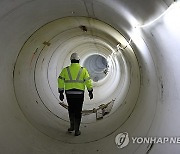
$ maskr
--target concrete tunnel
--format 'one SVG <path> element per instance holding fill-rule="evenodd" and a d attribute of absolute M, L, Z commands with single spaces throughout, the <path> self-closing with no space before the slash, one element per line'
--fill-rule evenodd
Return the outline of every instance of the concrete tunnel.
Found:
<path fill-rule="evenodd" d="M 179 154 L 180 150 L 180 128 L 179 114 L 180 108 L 180 82 L 179 78 L 180 74 L 180 63 L 179 59 L 180 55 L 180 8 L 179 1 L 167 0 L 103 0 L 15 0 L 0 0 L 0 85 L 0 154 L 7 154 L 97 154 L 119 154 L 117 153 L 129 154 L 133 153 L 140 154 L 167 154 L 171 153 L 175 154 Z M 94 91 L 94 99 L 90 101 L 86 92 L 83 110 L 89 110 L 100 106 L 114 100 L 113 105 L 110 112 L 101 119 L 97 121 L 95 113 L 84 115 L 82 119 L 81 129 L 82 133 L 81 136 L 76 137 L 72 134 L 66 133 L 69 123 L 67 110 L 59 104 L 57 85 L 57 79 L 61 69 L 70 63 L 69 57 L 72 52 L 77 52 L 81 58 L 80 64 L 87 67 L 93 79 Z M 121 140 L 118 135 L 128 132 L 129 143 L 123 147 L 118 145 Z M 143 138 L 149 138 L 147 137 L 162 138 L 166 137 L 166 142 L 144 142 Z M 172 137 L 178 139 L 173 144 L 169 141 Z M 132 137 L 138 137 L 137 142 L 133 142 Z"/>

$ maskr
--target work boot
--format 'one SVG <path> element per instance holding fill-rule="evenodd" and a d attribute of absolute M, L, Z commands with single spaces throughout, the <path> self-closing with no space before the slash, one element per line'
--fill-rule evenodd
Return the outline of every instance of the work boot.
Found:
<path fill-rule="evenodd" d="M 75 130 L 75 136 L 79 136 L 81 133 L 81 131 L 79 130 L 81 119 L 75 119 L 75 124 L 74 122 Z"/>
<path fill-rule="evenodd" d="M 70 132 L 70 133 L 75 130 L 74 127 L 74 122 L 70 122 L 70 128 L 68 128 L 68 132 Z"/>
<path fill-rule="evenodd" d="M 69 117 L 70 121 L 70 129 L 69 127 L 68 132 L 70 132 L 70 134 L 73 130 L 74 132 L 74 117 L 72 116 Z"/>
<path fill-rule="evenodd" d="M 77 136 L 81 135 L 81 131 L 79 130 L 77 131 L 75 131 L 75 136 Z"/>
<path fill-rule="evenodd" d="M 68 127 L 68 132 L 71 132 L 75 130 L 73 129 L 75 128 L 71 127 L 69 129 Z"/>

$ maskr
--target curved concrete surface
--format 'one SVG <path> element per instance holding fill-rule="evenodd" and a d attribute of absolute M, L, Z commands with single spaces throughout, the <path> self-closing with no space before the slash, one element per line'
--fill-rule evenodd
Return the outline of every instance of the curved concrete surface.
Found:
<path fill-rule="evenodd" d="M 180 150 L 179 143 L 174 144 L 170 143 L 132 143 L 132 137 L 178 137 L 180 133 L 179 129 L 180 123 L 178 118 L 180 109 L 179 100 L 180 83 L 179 79 L 180 71 L 179 67 L 180 47 L 180 34 L 179 25 L 180 9 L 179 2 L 174 2 L 171 0 L 142 1 L 134 0 L 133 2 L 129 0 L 107 0 L 103 1 L 87 0 L 22 0 L 15 1 L 7 0 L 0 2 L 0 28 L 1 32 L 0 39 L 1 54 L 0 59 L 0 83 L 1 87 L 0 94 L 1 98 L 0 107 L 0 153 L 37 154 L 54 154 L 59 153 L 66 154 L 103 153 L 101 154 L 134 153 L 140 154 L 149 153 L 179 153 Z M 59 73 L 63 67 L 69 64 L 69 55 L 73 52 L 78 52 L 81 57 L 81 64 L 87 66 L 98 73 L 98 68 L 102 68 L 104 63 L 100 60 L 96 60 L 96 54 L 106 58 L 108 63 L 108 72 L 102 79 L 94 83 L 94 98 L 91 102 L 86 94 L 83 110 L 96 108 L 100 105 L 115 99 L 111 112 L 105 116 L 100 120 L 96 120 L 95 113 L 83 116 L 81 128 L 82 132 L 81 136 L 75 137 L 71 134 L 66 133 L 69 124 L 66 109 L 59 105 L 57 86 L 57 78 Z M 129 144 L 123 148 L 119 148 L 114 139 L 122 132 L 127 132 L 130 140 Z M 89 57 L 92 58 L 87 62 Z"/>

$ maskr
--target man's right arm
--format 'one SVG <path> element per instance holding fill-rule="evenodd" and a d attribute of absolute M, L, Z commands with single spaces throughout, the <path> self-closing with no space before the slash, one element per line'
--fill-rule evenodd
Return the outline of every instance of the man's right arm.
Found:
<path fill-rule="evenodd" d="M 60 94 L 59 98 L 60 98 L 61 101 L 63 101 L 64 97 L 63 92 L 64 94 L 64 82 L 65 80 L 64 69 L 63 69 L 58 78 L 58 91 Z"/>
<path fill-rule="evenodd" d="M 60 91 L 64 91 L 64 82 L 65 80 L 64 69 L 63 69 L 58 78 L 58 89 L 59 93 Z"/>

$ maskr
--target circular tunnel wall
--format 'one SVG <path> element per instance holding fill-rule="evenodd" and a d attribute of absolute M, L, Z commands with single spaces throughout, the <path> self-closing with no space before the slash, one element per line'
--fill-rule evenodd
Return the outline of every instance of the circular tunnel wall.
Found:
<path fill-rule="evenodd" d="M 16 62 L 14 82 L 16 96 L 20 107 L 22 111 L 35 128 L 53 138 L 61 141 L 73 143 L 81 143 L 92 142 L 103 138 L 111 134 L 120 127 L 132 113 L 139 94 L 140 83 L 139 66 L 134 52 L 130 46 L 126 49 L 122 50 L 117 48 L 117 44 L 122 41 L 124 45 L 128 45 L 127 41 L 120 33 L 110 26 L 100 21 L 91 18 L 79 17 L 67 17 L 48 23 L 35 32 L 26 42 L 22 48 Z M 96 68 L 101 65 L 93 65 L 93 62 L 87 62 L 89 57 L 93 60 L 97 61 L 96 56 L 98 55 L 104 58 L 105 64 L 101 63 L 99 64 L 108 65 L 108 72 L 105 78 L 104 78 L 98 82 L 93 82 L 94 90 L 94 97 L 93 101 L 90 101 L 86 92 L 83 110 L 91 110 L 114 100 L 112 106 L 111 112 L 98 121 L 96 117 L 97 113 L 87 114 L 82 117 L 82 132 L 84 132 L 80 140 L 77 139 L 73 140 L 63 135 L 68 127 L 69 124 L 68 119 L 67 109 L 59 105 L 59 100 L 57 90 L 57 79 L 62 68 L 70 64 L 69 56 L 74 52 L 77 52 L 81 58 L 80 63 L 85 64 L 90 70 L 91 77 L 93 74 L 90 69 L 92 65 Z M 83 25 L 86 29 L 86 31 L 82 29 Z M 105 126 L 107 130 L 102 131 Z M 96 133 L 92 131 L 96 129 Z M 66 99 L 65 102 L 67 104 Z"/>
<path fill-rule="evenodd" d="M 156 151 L 153 153 L 179 153 L 179 145 L 135 144 L 131 143 L 126 147 L 122 149 L 118 148 L 115 142 L 116 136 L 122 132 L 129 132 L 129 137 L 138 136 L 176 136 L 179 132 L 179 120 L 176 115 L 179 115 L 179 68 L 179 44 L 177 43 L 180 35 L 177 20 L 173 18 L 179 15 L 174 13 L 162 21 L 157 22 L 133 36 L 131 35 L 131 31 L 138 20 L 141 22 L 153 19 L 160 15 L 173 1 L 163 1 L 110 1 L 54 0 L 53 2 L 48 0 L 38 0 L 12 1 L 9 0 L 0 2 L 0 28 L 1 32 L 0 39 L 1 50 L 0 63 L 0 83 L 2 88 L 0 90 L 1 101 L 0 106 L 1 123 L 0 132 L 1 137 L 0 144 L 0 153 L 32 153 L 36 154 L 43 153 L 47 154 L 54 153 L 67 153 L 71 154 L 86 153 L 148 153 L 151 151 Z M 82 126 L 81 124 L 82 135 L 76 138 L 72 135 L 64 133 L 68 127 L 68 123 L 67 110 L 60 106 L 58 97 L 57 86 L 57 78 L 59 73 L 63 67 L 69 65 L 69 55 L 75 51 L 81 55 L 81 64 L 85 66 L 87 57 L 95 55 L 100 55 L 107 59 L 109 66 L 107 75 L 103 79 L 93 83 L 95 88 L 95 97 L 93 101 L 88 100 L 87 93 L 85 98 L 84 109 L 91 109 L 115 99 L 111 112 L 100 120 L 96 120 L 95 114 L 83 116 Z M 130 44 L 128 39 L 134 36 Z M 121 43 L 120 49 L 116 48 L 119 43 Z M 87 31 L 82 27 L 86 27 Z M 69 16 L 73 17 L 65 18 Z"/>

